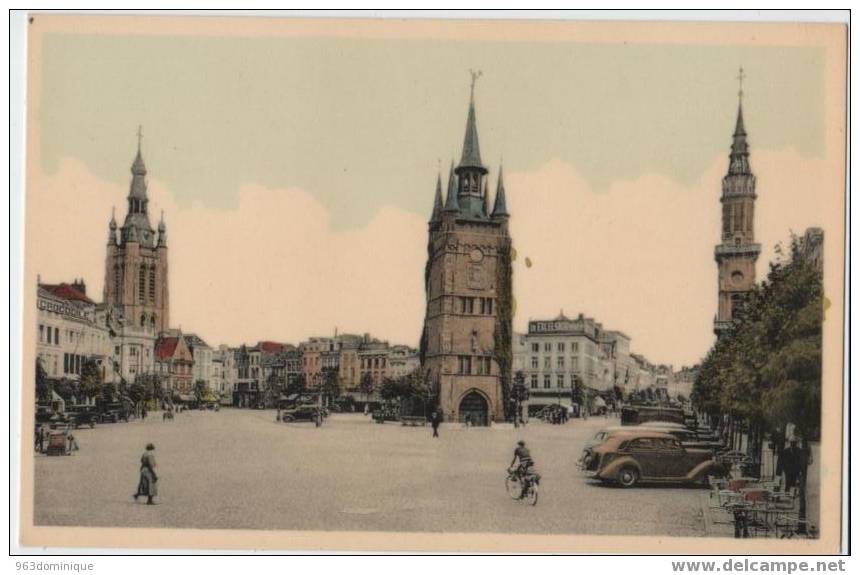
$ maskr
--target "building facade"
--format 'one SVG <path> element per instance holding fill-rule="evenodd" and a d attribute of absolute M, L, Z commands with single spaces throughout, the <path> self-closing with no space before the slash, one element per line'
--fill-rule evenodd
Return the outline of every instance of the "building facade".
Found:
<path fill-rule="evenodd" d="M 139 327 L 149 327 L 157 333 L 165 331 L 169 325 L 169 306 L 166 226 L 162 218 L 156 234 L 149 221 L 146 176 L 147 172 L 139 146 L 131 169 L 132 179 L 127 199 L 128 211 L 123 225 L 118 229 L 113 214 L 110 220 L 105 268 L 104 302 L 107 306 L 120 310 L 124 317 L 133 322 Z"/>
<path fill-rule="evenodd" d="M 176 332 L 163 334 L 156 343 L 155 354 L 156 371 L 161 377 L 162 387 L 166 396 L 183 401 L 194 401 L 193 355 L 181 333 Z"/>
<path fill-rule="evenodd" d="M 743 119 L 742 89 L 739 93 L 739 102 L 735 129 L 729 160 L 728 172 L 722 181 L 722 226 L 721 243 L 716 246 L 714 254 L 718 269 L 718 308 L 714 323 L 714 332 L 718 337 L 726 332 L 743 313 L 745 298 L 756 283 L 756 264 L 761 248 L 754 240 L 754 212 L 756 196 L 756 179 L 751 170 L 749 159 L 749 147 Z M 743 80 L 743 69 L 739 78 Z"/>
<path fill-rule="evenodd" d="M 86 287 L 82 279 L 72 283 L 48 284 L 38 283 L 37 304 L 37 357 L 49 378 L 79 381 L 85 362 L 93 361 L 97 364 L 104 382 L 116 382 L 111 334 L 95 303 L 86 294 Z"/>
<path fill-rule="evenodd" d="M 200 337 L 196 334 L 183 334 L 185 342 L 192 354 L 193 360 L 193 382 L 202 381 L 205 383 L 207 390 L 213 397 L 217 395 L 217 389 L 213 384 L 212 375 L 213 349 Z"/>
<path fill-rule="evenodd" d="M 446 201 L 442 203 L 441 177 L 437 179 L 433 211 L 429 224 L 428 259 L 425 276 L 426 312 L 421 347 L 422 366 L 434 387 L 443 418 L 448 421 L 468 421 L 479 426 L 504 420 L 505 397 L 510 385 L 512 357 L 511 301 L 512 297 L 511 242 L 502 173 L 500 168 L 492 212 L 488 192 L 488 171 L 481 159 L 475 113 L 473 81 L 461 160 L 449 173 Z"/>

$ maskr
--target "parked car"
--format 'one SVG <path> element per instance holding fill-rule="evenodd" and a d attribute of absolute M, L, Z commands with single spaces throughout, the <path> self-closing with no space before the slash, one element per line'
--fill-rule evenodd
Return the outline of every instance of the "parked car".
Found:
<path fill-rule="evenodd" d="M 87 426 L 91 428 L 95 427 L 95 424 L 99 422 L 100 416 L 95 407 L 87 405 L 74 405 L 72 406 L 68 406 L 66 410 L 69 420 L 73 427 L 78 428 L 83 426 Z"/>
<path fill-rule="evenodd" d="M 668 407 L 635 405 L 623 407 L 621 411 L 621 425 L 636 425 L 652 421 L 671 422 L 685 424 L 685 417 L 682 409 Z"/>
<path fill-rule="evenodd" d="M 694 431 L 690 430 L 679 424 L 655 421 L 636 426 L 612 426 L 600 430 L 584 445 L 582 454 L 578 462 L 581 468 L 592 456 L 594 447 L 603 443 L 612 437 L 620 435 L 632 435 L 646 431 L 655 431 L 671 435 L 680 441 L 683 447 L 688 448 L 708 449 L 714 453 L 722 452 L 726 447 L 718 440 L 712 440 L 708 437 L 701 437 Z"/>
<path fill-rule="evenodd" d="M 611 437 L 601 444 L 594 447 L 592 455 L 585 466 L 585 471 L 593 477 L 607 483 L 616 483 L 624 487 L 631 487 L 639 483 L 696 483 L 707 484 L 709 475 L 718 476 L 725 476 L 725 469 L 717 460 L 712 450 L 683 446 L 680 441 L 670 434 L 657 431 L 643 430 L 636 433 L 623 433 Z"/>
<path fill-rule="evenodd" d="M 321 420 L 324 416 L 324 415 L 318 405 L 304 404 L 283 412 L 281 418 L 283 422 L 306 421 L 314 421 Z"/>

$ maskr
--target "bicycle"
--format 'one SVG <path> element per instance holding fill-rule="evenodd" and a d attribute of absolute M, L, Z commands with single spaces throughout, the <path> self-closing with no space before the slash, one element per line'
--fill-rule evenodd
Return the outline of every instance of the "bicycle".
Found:
<path fill-rule="evenodd" d="M 524 499 L 532 506 L 536 505 L 538 498 L 538 493 L 539 475 L 534 472 L 528 472 L 524 475 L 520 475 L 516 468 L 508 469 L 508 474 L 506 478 L 506 490 L 513 500 L 519 500 Z"/>

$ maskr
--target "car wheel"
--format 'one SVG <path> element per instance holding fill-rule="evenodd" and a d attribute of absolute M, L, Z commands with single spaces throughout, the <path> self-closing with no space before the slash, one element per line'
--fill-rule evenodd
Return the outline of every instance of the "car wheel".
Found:
<path fill-rule="evenodd" d="M 620 485 L 624 487 L 632 487 L 639 481 L 639 471 L 634 467 L 630 466 L 626 466 L 619 471 L 617 478 Z"/>

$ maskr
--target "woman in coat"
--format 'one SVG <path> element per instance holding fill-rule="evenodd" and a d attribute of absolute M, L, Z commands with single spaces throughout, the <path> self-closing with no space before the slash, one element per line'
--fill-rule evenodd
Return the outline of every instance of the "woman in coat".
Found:
<path fill-rule="evenodd" d="M 146 447 L 146 450 L 141 458 L 140 479 L 137 490 L 134 496 L 135 502 L 139 496 L 147 496 L 147 504 L 153 505 L 153 497 L 157 495 L 157 484 L 158 478 L 155 469 L 156 465 L 154 453 L 155 446 L 150 442 Z"/>

